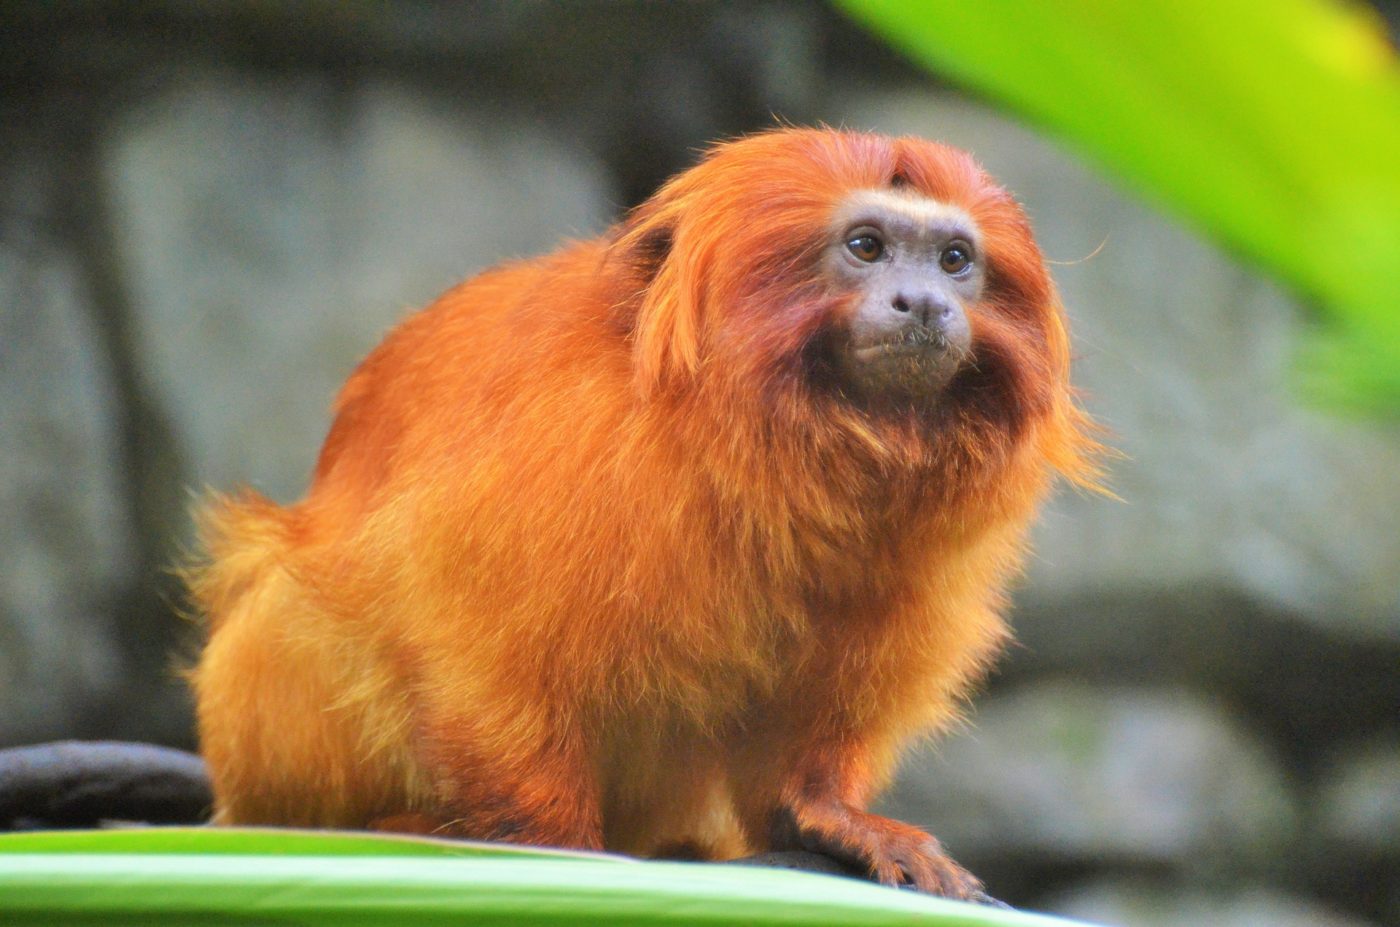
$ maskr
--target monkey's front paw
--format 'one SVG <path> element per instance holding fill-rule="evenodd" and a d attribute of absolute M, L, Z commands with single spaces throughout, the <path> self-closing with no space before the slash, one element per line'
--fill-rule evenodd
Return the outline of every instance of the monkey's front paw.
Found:
<path fill-rule="evenodd" d="M 985 903 L 988 898 L 980 881 L 946 854 L 936 839 L 918 828 L 880 816 L 838 806 L 834 807 L 811 807 L 782 814 L 783 821 L 777 829 L 779 842 L 787 842 L 803 849 L 828 855 L 867 871 L 873 879 L 885 885 L 910 888 L 947 898 Z"/>
<path fill-rule="evenodd" d="M 923 892 L 960 900 L 976 901 L 985 896 L 981 881 L 950 858 L 935 839 L 915 828 L 892 821 L 876 818 L 894 827 L 874 838 L 868 863 L 873 877 L 882 884 L 911 887 Z"/>

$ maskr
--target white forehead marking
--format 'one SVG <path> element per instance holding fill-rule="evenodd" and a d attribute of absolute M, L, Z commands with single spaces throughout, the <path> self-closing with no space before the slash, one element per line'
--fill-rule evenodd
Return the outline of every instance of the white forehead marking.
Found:
<path fill-rule="evenodd" d="M 858 217 L 854 214 L 872 207 L 901 214 L 924 226 L 956 224 L 975 234 L 979 232 L 977 225 L 966 211 L 959 207 L 912 192 L 887 189 L 868 189 L 854 192 L 849 198 L 846 206 L 842 211 L 843 218 L 853 220 Z"/>

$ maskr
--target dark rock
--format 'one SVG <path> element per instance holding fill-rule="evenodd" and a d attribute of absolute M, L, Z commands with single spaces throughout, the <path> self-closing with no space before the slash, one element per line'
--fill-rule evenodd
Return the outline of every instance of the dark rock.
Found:
<path fill-rule="evenodd" d="M 0 751 L 0 830 L 11 829 L 92 827 L 108 821 L 160 824 L 193 824 L 206 822 L 212 805 L 212 795 L 202 759 L 187 752 L 138 743 L 69 741 Z"/>

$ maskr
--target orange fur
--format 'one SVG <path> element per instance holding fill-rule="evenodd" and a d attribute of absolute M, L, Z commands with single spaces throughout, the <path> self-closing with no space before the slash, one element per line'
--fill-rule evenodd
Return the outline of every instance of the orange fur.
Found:
<path fill-rule="evenodd" d="M 648 854 L 682 846 L 719 858 L 768 847 L 809 846 L 852 857 L 891 882 L 898 864 L 922 887 L 962 892 L 923 832 L 863 813 L 911 736 L 945 727 L 1004 639 L 1004 589 L 1023 557 L 1025 528 L 1056 471 L 1089 485 L 1094 447 L 1068 389 L 1069 343 L 1055 294 L 1020 208 L 962 152 L 920 140 L 789 128 L 718 146 L 603 237 L 482 273 L 399 325 L 349 378 L 306 499 L 281 508 L 251 494 L 209 500 L 200 519 L 207 558 L 189 578 L 212 635 L 192 679 L 220 822 L 383 827 Z M 975 359 L 935 415 L 872 413 L 815 386 L 802 365 L 813 339 L 840 322 L 844 301 L 826 285 L 817 262 L 836 204 L 850 191 L 895 185 L 963 208 L 986 234 L 989 275 L 985 300 L 970 310 Z"/>

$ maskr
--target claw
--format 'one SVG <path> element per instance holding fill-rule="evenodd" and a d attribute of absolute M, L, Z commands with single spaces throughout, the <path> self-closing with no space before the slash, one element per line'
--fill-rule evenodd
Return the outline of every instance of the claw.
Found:
<path fill-rule="evenodd" d="M 938 842 L 926 833 L 910 825 L 840 805 L 829 807 L 819 805 L 784 812 L 776 831 L 801 848 L 825 854 L 866 870 L 875 881 L 896 888 L 902 887 L 957 900 L 975 901 L 987 898 L 978 879 L 947 856 Z"/>

